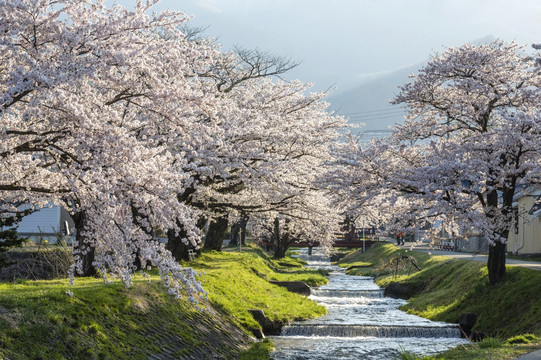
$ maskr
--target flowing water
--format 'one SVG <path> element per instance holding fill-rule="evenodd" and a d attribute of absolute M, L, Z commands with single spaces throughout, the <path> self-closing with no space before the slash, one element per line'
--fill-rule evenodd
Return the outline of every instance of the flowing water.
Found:
<path fill-rule="evenodd" d="M 309 298 L 327 307 L 327 314 L 319 318 L 301 322 L 296 322 L 284 327 L 280 336 L 271 337 L 277 350 L 271 354 L 274 360 L 310 359 L 318 360 L 329 359 L 398 359 L 401 352 L 407 351 L 420 355 L 431 355 L 468 342 L 460 338 L 460 331 L 456 325 L 432 321 L 400 311 L 398 307 L 406 303 L 404 300 L 383 297 L 383 289 L 379 288 L 370 277 L 345 275 L 345 270 L 331 264 L 329 258 L 316 252 L 311 256 L 307 255 L 307 249 L 302 249 L 299 257 L 307 261 L 310 267 L 329 270 L 329 284 L 313 290 Z"/>

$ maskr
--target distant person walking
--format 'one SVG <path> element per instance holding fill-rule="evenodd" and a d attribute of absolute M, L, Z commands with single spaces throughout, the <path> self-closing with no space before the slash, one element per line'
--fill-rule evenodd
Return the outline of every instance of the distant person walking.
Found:
<path fill-rule="evenodd" d="M 401 232 L 396 235 L 397 241 L 397 245 L 404 245 L 404 232 Z"/>

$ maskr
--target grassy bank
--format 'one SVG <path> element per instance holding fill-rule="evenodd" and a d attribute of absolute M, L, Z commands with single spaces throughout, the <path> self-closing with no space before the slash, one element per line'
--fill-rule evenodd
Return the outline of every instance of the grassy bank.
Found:
<path fill-rule="evenodd" d="M 413 294 L 402 310 L 433 320 L 458 323 L 461 313 L 476 313 L 479 317 L 473 331 L 482 332 L 488 336 L 487 343 L 479 343 L 460 350 L 444 354 L 441 358 L 450 359 L 510 359 L 519 354 L 541 346 L 538 339 L 541 335 L 541 272 L 517 267 L 508 266 L 505 281 L 494 286 L 489 285 L 486 265 L 478 262 L 454 259 L 415 252 L 408 252 L 389 243 L 379 243 L 365 253 L 357 251 L 351 253 L 341 260 L 340 265 L 349 268 L 348 273 L 376 276 L 376 282 L 383 287 L 394 281 L 407 285 Z M 534 334 L 526 344 L 511 344 L 506 340 L 523 334 Z"/>
<path fill-rule="evenodd" d="M 297 319 L 314 317 L 325 312 L 324 308 L 298 295 L 272 284 L 266 280 L 305 280 L 313 284 L 323 283 L 327 280 L 319 273 L 303 269 L 298 260 L 273 261 L 257 250 L 249 249 L 242 253 L 207 253 L 188 265 L 206 274 L 202 277 L 203 286 L 209 291 L 209 299 L 216 313 L 195 310 L 189 302 L 175 299 L 166 293 L 158 277 L 154 274 L 148 282 L 142 277 L 135 277 L 134 286 L 127 290 L 119 281 L 108 285 L 100 279 L 88 278 L 77 278 L 71 298 L 65 292 L 69 288 L 67 280 L 21 281 L 14 283 L 0 283 L 0 358 L 11 359 L 210 359 L 218 358 L 233 359 L 252 344 L 251 330 L 259 326 L 248 313 L 247 309 L 260 308 L 271 318 L 285 322 Z M 257 347 L 268 350 L 269 343 L 262 343 Z"/>
<path fill-rule="evenodd" d="M 285 288 L 269 284 L 269 280 L 284 281 L 303 281 L 312 286 L 322 285 L 328 282 L 324 272 L 303 268 L 303 261 L 293 258 L 287 258 L 278 261 L 270 258 L 261 250 L 255 247 L 244 249 L 242 253 L 232 252 L 217 252 L 203 253 L 201 257 L 190 265 L 203 274 L 202 285 L 209 293 L 209 299 L 215 307 L 232 316 L 236 324 L 246 329 L 251 329 L 260 327 L 247 310 L 256 308 L 263 310 L 269 319 L 287 323 L 295 320 L 308 319 L 322 315 L 326 312 L 325 307 L 318 305 L 305 297 L 289 292 Z"/>

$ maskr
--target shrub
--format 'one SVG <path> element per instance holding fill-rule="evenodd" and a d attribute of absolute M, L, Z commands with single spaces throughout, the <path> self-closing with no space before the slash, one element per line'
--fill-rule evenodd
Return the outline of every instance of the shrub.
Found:
<path fill-rule="evenodd" d="M 507 341 L 508 344 L 528 344 L 539 339 L 536 336 L 532 334 L 523 334 L 516 336 L 510 337 Z"/>
<path fill-rule="evenodd" d="M 477 344 L 481 349 L 498 348 L 503 346 L 503 340 L 502 340 L 498 338 L 491 337 L 487 337 L 482 341 Z"/>

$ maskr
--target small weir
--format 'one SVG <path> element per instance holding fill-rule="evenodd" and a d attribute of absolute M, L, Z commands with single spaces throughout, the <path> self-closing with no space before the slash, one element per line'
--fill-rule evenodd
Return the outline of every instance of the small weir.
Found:
<path fill-rule="evenodd" d="M 384 289 L 358 290 L 348 290 L 326 289 L 313 289 L 310 294 L 316 297 L 338 297 L 345 298 L 343 297 L 352 298 L 360 298 L 364 297 L 371 298 L 383 298 Z"/>
<path fill-rule="evenodd" d="M 271 337 L 277 349 L 271 354 L 274 360 L 312 359 L 316 360 L 331 359 L 398 359 L 401 352 L 407 351 L 420 355 L 431 355 L 468 342 L 460 338 L 460 329 L 455 325 L 427 320 L 398 310 L 399 306 L 405 304 L 404 300 L 383 297 L 383 289 L 379 288 L 370 277 L 345 275 L 345 270 L 331 264 L 328 257 L 317 252 L 310 256 L 304 248 L 298 256 L 307 261 L 310 267 L 329 270 L 329 284 L 312 290 L 311 299 L 327 307 L 328 313 L 320 318 L 291 324 L 283 328 L 280 336 Z"/>
<path fill-rule="evenodd" d="M 327 324 L 323 325 L 311 324 L 300 324 L 286 327 L 280 336 L 320 336 L 343 337 L 406 337 L 439 338 L 460 338 L 460 332 L 458 328 L 444 327 L 412 326 L 391 326 L 385 325 L 381 326 L 359 325 L 349 325 Z"/>

